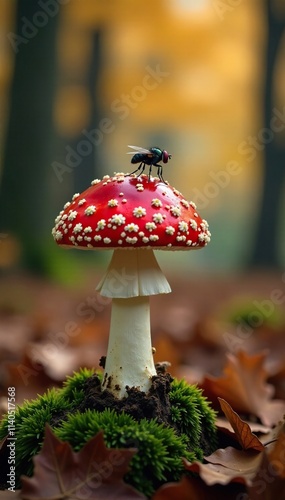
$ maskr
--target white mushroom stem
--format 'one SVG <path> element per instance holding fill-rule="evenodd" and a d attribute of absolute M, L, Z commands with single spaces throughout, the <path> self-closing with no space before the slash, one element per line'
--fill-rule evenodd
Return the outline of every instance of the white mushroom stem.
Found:
<path fill-rule="evenodd" d="M 140 390 L 146 392 L 150 389 L 152 376 L 156 375 L 152 351 L 150 325 L 150 314 L 149 297 L 134 297 L 126 299 L 113 299 L 110 330 L 109 342 L 102 388 L 110 391 L 119 399 L 127 395 L 126 391 L 126 387 L 136 387 Z"/>
<path fill-rule="evenodd" d="M 109 342 L 102 388 L 111 391 L 118 399 L 127 395 L 126 387 L 135 387 L 142 391 L 146 392 L 150 389 L 152 376 L 156 375 L 152 351 L 150 324 L 150 314 L 149 295 L 164 293 L 169 293 L 171 289 L 157 262 L 152 249 L 135 249 L 131 251 L 121 250 L 115 250 L 107 271 L 97 288 L 102 296 L 113 297 Z"/>

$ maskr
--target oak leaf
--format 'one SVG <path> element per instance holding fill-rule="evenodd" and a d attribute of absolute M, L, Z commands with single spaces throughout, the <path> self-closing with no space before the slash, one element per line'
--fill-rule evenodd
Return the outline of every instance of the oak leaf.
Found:
<path fill-rule="evenodd" d="M 191 500 L 237 500 L 237 496 L 239 485 L 235 485 L 235 489 L 233 491 L 232 485 L 223 486 L 219 485 L 208 486 L 198 477 L 188 477 L 184 476 L 178 483 L 168 483 L 160 487 L 151 500 Z"/>
<path fill-rule="evenodd" d="M 237 482 L 246 485 L 250 485 L 253 478 L 254 477 L 262 459 L 262 454 L 253 450 L 246 451 L 242 450 L 238 450 L 232 447 L 228 447 L 224 449 L 219 449 L 209 456 L 204 458 L 208 463 L 204 464 L 197 462 L 190 463 L 184 460 L 184 464 L 186 469 L 193 472 L 198 473 L 205 483 L 210 486 L 217 484 L 227 485 L 231 482 Z"/>
<path fill-rule="evenodd" d="M 45 438 L 41 452 L 34 459 L 34 474 L 32 478 L 22 477 L 22 484 L 21 499 L 26 500 L 40 499 L 47 500 L 55 499 L 74 500 L 86 500 L 86 498 L 103 499 L 141 499 L 146 498 L 131 486 L 126 484 L 123 480 L 124 475 L 128 472 L 129 462 L 136 452 L 136 449 L 108 449 L 105 445 L 102 431 L 93 438 L 78 452 L 74 452 L 69 443 L 59 440 L 53 433 L 50 427 L 46 424 Z"/>
<path fill-rule="evenodd" d="M 269 375 L 264 366 L 266 356 L 266 352 L 250 355 L 240 350 L 237 355 L 227 354 L 228 361 L 224 369 L 224 377 L 205 376 L 203 383 L 199 386 L 204 390 L 204 394 L 217 406 L 217 398 L 221 397 L 227 401 L 238 413 L 252 414 L 258 417 L 264 425 L 271 426 L 278 422 L 285 410 L 285 402 L 277 400 L 272 400 L 274 390 L 273 386 L 265 382 Z"/>
<path fill-rule="evenodd" d="M 248 489 L 248 497 L 251 500 L 285 500 L 285 459 L 284 455 L 285 445 L 285 434 L 284 431 L 280 433 L 276 443 L 272 450 L 268 453 L 262 453 L 262 461 L 258 469 L 250 487 Z"/>
<path fill-rule="evenodd" d="M 249 424 L 242 420 L 239 416 L 224 399 L 218 398 L 221 407 L 224 413 L 228 419 L 236 435 L 237 439 L 243 450 L 252 449 L 258 451 L 263 451 L 264 446 L 255 434 L 253 434 L 250 428 Z"/>

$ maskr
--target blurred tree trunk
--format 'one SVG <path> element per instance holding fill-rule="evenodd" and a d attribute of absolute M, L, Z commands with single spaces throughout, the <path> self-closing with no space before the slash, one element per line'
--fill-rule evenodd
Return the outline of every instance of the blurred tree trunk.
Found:
<path fill-rule="evenodd" d="M 25 268 L 35 272 L 43 273 L 45 269 L 45 242 L 50 239 L 51 222 L 49 211 L 49 200 L 50 194 L 48 188 L 52 157 L 53 134 L 52 119 L 56 69 L 55 48 L 57 25 L 59 16 L 58 12 L 52 15 L 44 12 L 37 0 L 18 0 L 17 5 L 15 33 L 19 43 L 13 46 L 16 52 L 14 74 L 10 94 L 10 110 L 7 128 L 7 134 L 4 155 L 4 168 L 0 190 L 0 213 L 2 213 L 0 230 L 16 236 L 20 243 L 22 251 L 22 263 Z"/>
<path fill-rule="evenodd" d="M 98 127 L 102 113 L 100 102 L 99 87 L 99 82 L 101 73 L 102 59 L 102 32 L 98 29 L 92 34 L 92 46 L 91 57 L 87 79 L 87 87 L 90 98 L 91 107 L 90 112 L 90 121 L 85 129 L 90 132 Z M 82 162 L 79 167 L 74 170 L 74 183 L 76 192 L 81 192 L 90 186 L 90 182 L 94 177 L 100 177 L 101 173 L 98 168 L 98 150 L 99 146 L 92 145 L 91 153 L 84 157 L 82 157 Z M 74 150 L 78 142 L 83 139 L 87 139 L 82 134 L 74 140 Z"/>
<path fill-rule="evenodd" d="M 256 236 L 250 264 L 254 267 L 273 268 L 278 268 L 280 265 L 278 254 L 278 234 L 282 192 L 285 173 L 285 149 L 276 135 L 276 131 L 272 141 L 265 145 L 264 154 L 263 190 L 261 196 L 261 205 L 258 217 Z M 265 0 L 267 18 L 268 22 L 268 36 L 265 68 L 266 74 L 264 94 L 264 127 L 270 130 L 272 117 L 274 116 L 274 81 L 276 63 L 282 37 L 285 27 L 285 18 L 278 14 L 274 7 L 272 0 Z M 280 115 L 283 115 L 283 127 L 281 119 L 278 127 L 284 131 L 284 113 L 283 109 L 278 109 Z"/>

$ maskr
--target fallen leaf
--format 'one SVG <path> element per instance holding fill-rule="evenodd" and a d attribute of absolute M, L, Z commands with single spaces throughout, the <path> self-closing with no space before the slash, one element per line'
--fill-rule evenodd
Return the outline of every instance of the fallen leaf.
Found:
<path fill-rule="evenodd" d="M 255 415 L 260 418 L 262 423 L 270 427 L 280 420 L 285 410 L 285 402 L 277 400 L 272 400 L 274 390 L 273 386 L 267 383 L 268 373 L 264 367 L 264 362 L 267 354 L 264 352 L 253 355 L 240 351 L 237 355 L 227 354 L 228 361 L 224 369 L 225 377 L 218 377 L 206 376 L 200 387 L 204 390 L 204 394 L 217 406 L 217 398 L 220 397 L 228 401 L 232 408 L 240 413 L 251 414 Z"/>
<path fill-rule="evenodd" d="M 274 464 L 275 474 L 279 476 L 280 478 L 285 479 L 285 434 L 284 429 L 279 435 L 277 440 L 272 451 L 269 452 L 269 460 L 271 464 Z"/>
<path fill-rule="evenodd" d="M 252 480 L 256 473 L 261 461 L 261 453 L 252 450 L 248 451 L 238 450 L 232 447 L 228 447 L 224 449 L 219 449 L 204 459 L 209 463 L 205 464 L 198 462 L 191 463 L 184 461 L 186 470 L 198 473 L 205 483 L 210 486 L 214 484 L 220 484 L 225 485 L 231 482 L 236 482 L 250 485 Z"/>
<path fill-rule="evenodd" d="M 283 434 L 273 451 L 273 454 L 262 453 L 262 460 L 260 466 L 257 471 L 255 476 L 252 481 L 252 485 L 248 487 L 248 495 L 245 499 L 256 500 L 285 500 L 285 484 L 284 473 L 285 463 L 284 456 L 285 434 Z"/>
<path fill-rule="evenodd" d="M 214 485 L 209 488 L 200 478 L 188 477 L 184 476 L 179 483 L 168 483 L 160 487 L 151 500 L 217 500 L 237 500 L 237 495 L 241 489 L 240 485 L 230 485 L 224 486 L 218 485 Z"/>
<path fill-rule="evenodd" d="M 10 500 L 14 499 L 15 500 L 19 500 L 20 498 L 19 494 L 19 490 L 11 491 L 6 490 L 4 491 L 0 491 L 0 500 Z"/>
<path fill-rule="evenodd" d="M 285 432 L 285 415 L 283 419 L 283 420 L 280 421 L 274 428 L 270 429 L 267 433 L 260 437 L 260 440 L 266 447 L 272 443 L 276 442 L 280 434 L 280 433 Z"/>
<path fill-rule="evenodd" d="M 256 422 L 246 421 L 250 428 L 253 433 L 260 433 L 264 435 L 268 434 L 271 430 L 271 428 L 267 426 L 265 426 Z M 229 430 L 233 434 L 231 425 L 228 420 L 224 417 L 218 416 L 216 420 L 216 426 L 222 429 L 223 428 Z"/>
<path fill-rule="evenodd" d="M 54 435 L 50 427 L 46 424 L 45 438 L 41 452 L 33 458 L 35 466 L 33 478 L 21 477 L 22 485 L 21 498 L 26 500 L 39 499 L 49 500 L 62 497 L 66 500 L 86 500 L 86 498 L 93 498 L 139 499 L 146 498 L 131 486 L 123 482 L 123 477 L 128 471 L 129 463 L 137 449 L 108 449 L 105 445 L 102 431 L 93 438 L 78 452 L 74 452 L 69 443 L 61 441 Z"/>
<path fill-rule="evenodd" d="M 249 425 L 239 417 L 239 416 L 224 399 L 218 398 L 219 402 L 224 413 L 228 419 L 237 437 L 238 442 L 244 450 L 252 449 L 258 451 L 263 451 L 264 446 L 261 442 L 256 435 L 253 434 L 251 430 Z"/>

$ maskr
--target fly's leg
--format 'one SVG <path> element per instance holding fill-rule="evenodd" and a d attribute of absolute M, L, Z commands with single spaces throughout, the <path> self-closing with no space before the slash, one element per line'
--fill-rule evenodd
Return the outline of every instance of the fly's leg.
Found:
<path fill-rule="evenodd" d="M 142 162 L 141 162 L 138 168 L 132 172 L 128 174 L 126 174 L 126 176 L 130 176 L 137 173 L 138 171 L 138 176 L 142 174 L 144 172 L 145 168 L 145 164 Z"/>
<path fill-rule="evenodd" d="M 158 169 L 157 173 L 160 180 L 165 184 L 167 184 L 167 183 L 164 179 L 162 174 L 163 170 L 163 167 L 159 164 L 153 164 L 158 167 Z"/>

